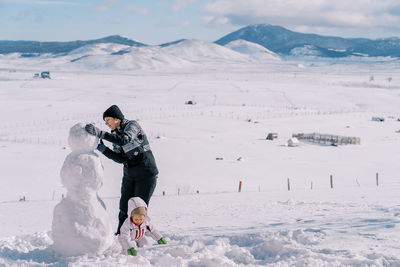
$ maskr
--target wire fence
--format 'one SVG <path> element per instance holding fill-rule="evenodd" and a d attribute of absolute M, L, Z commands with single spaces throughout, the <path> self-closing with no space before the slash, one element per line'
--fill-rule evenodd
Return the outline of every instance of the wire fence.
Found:
<path fill-rule="evenodd" d="M 344 184 L 342 180 L 337 185 L 334 175 L 328 175 L 326 177 L 325 182 L 320 179 L 316 182 L 315 180 L 302 181 L 302 182 L 293 178 L 281 178 L 280 187 L 278 183 L 274 182 L 273 186 L 269 186 L 265 184 L 256 187 L 253 182 L 246 183 L 244 180 L 236 179 L 236 182 L 231 184 L 229 188 L 217 190 L 204 190 L 194 189 L 197 185 L 188 185 L 176 186 L 175 189 L 163 190 L 153 195 L 157 197 L 174 196 L 206 195 L 228 193 L 256 193 L 254 192 L 270 194 L 272 193 L 299 192 L 319 192 L 317 191 L 326 192 L 327 189 L 333 192 L 350 192 L 354 192 L 355 189 L 369 191 L 373 189 L 377 191 L 387 192 L 384 190 L 400 190 L 400 178 L 387 177 L 381 178 L 380 174 L 375 172 L 375 177 L 371 174 L 371 178 L 368 180 L 363 179 L 361 183 L 357 178 L 350 182 L 348 181 Z M 26 195 L 20 195 L 19 198 L 0 201 L 0 204 L 13 203 L 36 202 L 46 202 L 53 201 L 58 202 L 62 199 L 67 196 L 68 192 L 66 188 L 61 187 L 49 191 L 48 198 L 27 198 Z M 120 195 L 107 195 L 105 196 L 101 196 L 102 199 L 119 199 Z M 251 183 L 251 187 L 247 185 Z"/>
<path fill-rule="evenodd" d="M 241 107 L 237 105 L 226 105 L 227 109 L 225 110 L 216 109 L 212 106 L 190 106 L 178 107 L 174 106 L 168 107 L 149 107 L 145 108 L 128 110 L 126 116 L 130 115 L 140 121 L 152 121 L 156 122 L 161 120 L 198 117 L 213 118 L 218 118 L 256 123 L 264 120 L 300 116 L 319 116 L 343 114 L 357 114 L 361 116 L 366 116 L 357 110 L 333 110 L 325 111 L 302 108 L 284 107 L 286 108 L 272 108 L 269 106 L 246 106 L 256 110 L 251 111 L 236 110 Z M 61 118 L 53 119 L 31 120 L 23 122 L 16 122 L 2 125 L 0 128 L 0 141 L 4 142 L 15 143 L 65 146 L 69 129 L 73 125 L 79 122 L 94 123 L 100 127 L 104 127 L 104 123 L 98 113 L 88 113 L 86 114 L 74 114 L 70 116 L 65 116 Z M 150 128 L 145 130 L 150 138 L 159 138 L 160 132 Z"/>

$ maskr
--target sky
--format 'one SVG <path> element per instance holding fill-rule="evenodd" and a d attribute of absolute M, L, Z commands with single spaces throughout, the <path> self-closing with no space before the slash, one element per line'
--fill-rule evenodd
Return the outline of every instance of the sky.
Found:
<path fill-rule="evenodd" d="M 244 0 L 85 0 L 0 0 L 0 40 L 70 41 L 94 39 L 112 35 L 121 35 L 148 44 L 160 44 L 181 39 L 198 39 L 206 41 L 214 41 L 233 31 L 250 24 L 269 24 L 282 26 L 291 30 L 306 33 L 314 33 L 324 35 L 347 37 L 364 37 L 373 39 L 400 36 L 400 0 L 394 0 Z"/>

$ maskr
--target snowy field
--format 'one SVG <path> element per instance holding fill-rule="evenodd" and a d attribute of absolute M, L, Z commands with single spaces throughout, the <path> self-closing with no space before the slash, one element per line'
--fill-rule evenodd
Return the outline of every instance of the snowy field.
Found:
<path fill-rule="evenodd" d="M 24 59 L 1 56 L 0 61 L 0 170 L 0 266 L 270 266 L 400 266 L 400 206 L 399 202 L 400 182 L 400 70 L 397 61 L 377 62 L 342 61 L 337 64 L 327 61 L 297 61 L 271 59 L 263 62 L 194 61 L 170 69 L 155 64 L 151 69 L 122 70 L 118 68 L 110 69 L 94 66 L 96 62 L 87 57 L 86 65 L 56 64 L 48 58 Z M 147 133 L 160 171 L 158 182 L 149 210 L 153 223 L 167 239 L 169 245 L 142 249 L 134 259 L 121 255 L 117 242 L 105 254 L 66 258 L 55 254 L 52 249 L 51 226 L 53 209 L 66 191 L 61 185 L 59 172 L 65 158 L 70 152 L 67 141 L 69 128 L 78 122 L 92 122 L 107 131 L 102 119 L 103 110 L 117 103 L 127 118 L 137 119 Z M 122 167 L 101 156 L 104 167 L 104 183 L 98 195 L 105 201 L 112 226 L 116 228 Z M 357 137 L 362 141 L 360 145 L 334 146 L 303 142 L 297 147 L 286 147 L 287 140 L 295 133 L 317 133 Z M 50 70 L 52 79 L 32 79 L 33 73 Z M 278 139 L 271 141 L 265 139 L 269 132 L 278 133 Z M 385 122 L 372 121 L 371 117 L 385 117 Z M 195 101 L 197 105 L 184 105 L 188 100 Z M 241 193 L 237 193 L 240 180 L 243 184 Z M 332 175 L 333 189 L 329 183 Z"/>

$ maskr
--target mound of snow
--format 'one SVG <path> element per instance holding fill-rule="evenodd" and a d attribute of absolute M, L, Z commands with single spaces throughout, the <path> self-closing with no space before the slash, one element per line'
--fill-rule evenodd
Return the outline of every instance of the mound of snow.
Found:
<path fill-rule="evenodd" d="M 259 60 L 280 60 L 280 58 L 277 54 L 258 44 L 251 42 L 249 42 L 245 40 L 240 39 L 228 43 L 225 46 L 239 53 L 248 55 Z"/>
<path fill-rule="evenodd" d="M 120 50 L 116 53 L 89 55 L 82 56 L 76 60 L 71 61 L 72 64 L 78 64 L 84 67 L 92 69 L 107 69 L 130 70 L 135 70 L 139 69 L 146 70 L 157 70 L 176 69 L 188 67 L 195 67 L 198 62 L 215 64 L 215 62 L 222 63 L 244 63 L 251 62 L 248 56 L 234 51 L 223 46 L 197 40 L 185 40 L 180 42 L 166 46 L 131 47 Z"/>
<path fill-rule="evenodd" d="M 331 248 L 323 242 L 327 237 L 326 231 L 320 231 L 308 229 L 266 231 L 258 229 L 250 233 L 243 233 L 240 229 L 236 229 L 236 233 L 229 233 L 209 234 L 198 237 L 182 234 L 173 235 L 168 239 L 169 245 L 139 248 L 137 257 L 122 257 L 116 239 L 112 246 L 101 255 L 81 255 L 73 257 L 61 257 L 51 252 L 51 241 L 47 233 L 37 233 L 0 240 L 0 266 L 11 266 L 127 266 L 227 266 L 333 266 L 398 266 L 400 262 L 399 257 L 386 254 L 345 248 L 339 249 Z"/>
<path fill-rule="evenodd" d="M 295 56 L 299 56 L 297 57 L 304 56 L 313 56 L 317 57 L 322 56 L 322 54 L 320 50 L 314 46 L 312 45 L 303 45 L 305 46 L 298 47 L 291 49 L 290 54 L 290 55 Z"/>
<path fill-rule="evenodd" d="M 191 66 L 190 62 L 173 55 L 171 55 L 165 52 L 159 47 L 132 47 L 130 48 L 125 48 L 124 53 L 111 55 L 100 55 L 83 57 L 72 63 L 77 64 L 90 69 L 103 69 L 126 70 L 136 70 L 140 69 L 145 70 L 154 70 L 170 68 L 179 68 Z"/>
<path fill-rule="evenodd" d="M 86 45 L 76 49 L 68 53 L 70 55 L 104 55 L 114 53 L 120 51 L 120 50 L 128 48 L 130 46 L 117 44 L 109 43 L 102 43 L 100 44 Z"/>
<path fill-rule="evenodd" d="M 162 48 L 162 50 L 169 54 L 182 58 L 193 61 L 218 60 L 218 61 L 225 60 L 240 62 L 245 62 L 249 59 L 244 55 L 220 45 L 208 42 L 197 40 L 191 39 L 193 40 L 184 40 L 175 44 L 167 46 Z"/>

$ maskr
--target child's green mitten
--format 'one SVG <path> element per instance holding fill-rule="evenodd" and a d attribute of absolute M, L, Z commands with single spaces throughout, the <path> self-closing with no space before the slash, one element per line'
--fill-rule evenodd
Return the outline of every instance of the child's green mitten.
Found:
<path fill-rule="evenodd" d="M 133 248 L 131 248 L 127 250 L 128 254 L 129 255 L 133 256 L 137 256 L 137 251 Z"/>
<path fill-rule="evenodd" d="M 162 237 L 162 238 L 157 241 L 159 245 L 160 244 L 167 244 L 166 240 Z"/>

